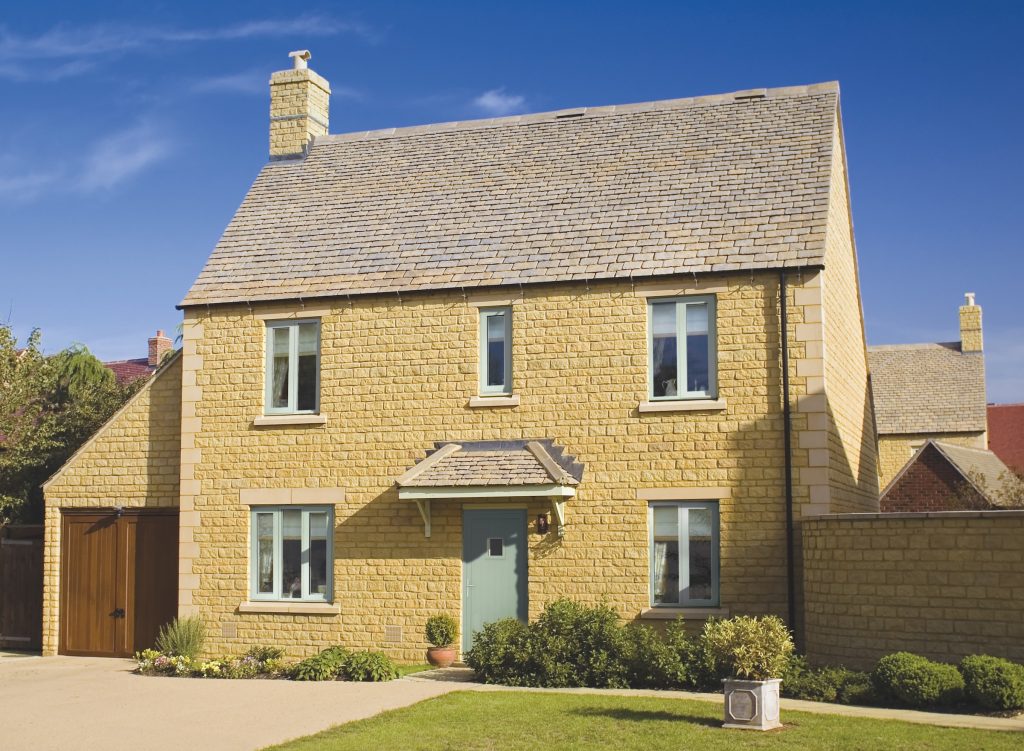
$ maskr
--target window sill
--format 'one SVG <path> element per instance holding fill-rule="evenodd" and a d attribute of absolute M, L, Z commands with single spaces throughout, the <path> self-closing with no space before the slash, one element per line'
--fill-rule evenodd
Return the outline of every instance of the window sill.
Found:
<path fill-rule="evenodd" d="M 640 614 L 640 618 L 644 620 L 672 620 L 681 617 L 685 620 L 706 620 L 710 618 L 728 618 L 730 614 L 729 608 L 720 607 L 716 608 L 698 607 L 688 608 L 668 608 L 660 607 L 643 609 Z"/>
<path fill-rule="evenodd" d="M 296 425 L 322 425 L 327 423 L 327 416 L 320 414 L 296 414 L 294 415 L 267 415 L 258 417 L 253 420 L 253 427 L 293 426 Z"/>
<path fill-rule="evenodd" d="M 642 401 L 637 408 L 640 413 L 696 411 L 720 411 L 725 410 L 727 405 L 725 399 L 700 399 L 653 401 Z"/>
<path fill-rule="evenodd" d="M 471 397 L 468 406 L 472 408 L 507 407 L 515 407 L 520 405 L 520 399 L 519 395 L 510 395 L 506 396 L 477 396 Z"/>
<path fill-rule="evenodd" d="M 325 602 L 320 602 L 249 601 L 238 604 L 237 613 L 267 613 L 305 615 L 336 615 L 340 613 L 340 607 L 336 604 Z"/>

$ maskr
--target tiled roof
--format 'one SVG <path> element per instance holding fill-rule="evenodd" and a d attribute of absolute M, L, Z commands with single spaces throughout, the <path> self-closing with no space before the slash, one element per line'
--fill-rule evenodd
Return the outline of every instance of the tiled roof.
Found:
<path fill-rule="evenodd" d="M 261 172 L 181 305 L 574 280 L 617 278 L 822 264 L 833 142 L 837 119 L 838 85 L 830 83 L 687 99 L 319 137 L 303 159 L 270 162 Z"/>
<path fill-rule="evenodd" d="M 104 365 L 109 369 L 114 372 L 115 377 L 119 383 L 124 384 L 135 380 L 139 378 L 145 378 L 151 376 L 155 371 L 157 367 L 149 365 L 148 358 L 135 359 L 105 362 Z"/>
<path fill-rule="evenodd" d="M 989 404 L 987 407 L 989 448 L 1007 465 L 1020 471 L 1024 471 L 1024 404 Z"/>
<path fill-rule="evenodd" d="M 396 481 L 402 487 L 520 486 L 525 485 L 577 485 L 582 478 L 583 466 L 549 440 L 447 442 L 438 443 L 433 451 Z"/>
<path fill-rule="evenodd" d="M 972 432 L 984 431 L 986 423 L 986 404 L 983 355 L 979 353 L 961 353 L 959 343 L 924 344 L 871 346 L 867 349 L 874 401 L 876 423 L 879 434 L 898 434 Z"/>
<path fill-rule="evenodd" d="M 1016 481 L 1009 469 L 996 454 L 988 450 L 964 447 L 944 442 L 932 441 L 934 445 L 989 502 L 998 506 L 1009 491 L 1010 485 Z"/>

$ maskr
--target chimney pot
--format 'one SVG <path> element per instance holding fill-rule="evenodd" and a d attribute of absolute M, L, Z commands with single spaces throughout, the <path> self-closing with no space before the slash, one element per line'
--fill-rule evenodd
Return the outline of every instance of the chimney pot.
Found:
<path fill-rule="evenodd" d="M 311 54 L 309 50 L 297 50 L 289 53 L 289 57 L 291 57 L 293 61 L 293 69 L 298 70 L 308 69 L 308 61 L 311 57 Z"/>

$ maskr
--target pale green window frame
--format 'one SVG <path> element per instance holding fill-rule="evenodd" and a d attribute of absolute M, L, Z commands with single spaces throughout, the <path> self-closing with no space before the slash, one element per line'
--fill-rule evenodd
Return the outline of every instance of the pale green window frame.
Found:
<path fill-rule="evenodd" d="M 264 392 L 265 402 L 264 413 L 268 415 L 293 414 L 319 414 L 320 405 L 321 355 L 321 323 L 319 319 L 268 321 L 266 325 L 265 346 L 265 387 Z M 299 363 L 299 332 L 302 325 L 314 325 L 316 330 L 315 393 L 315 402 L 312 409 L 298 409 Z M 289 330 L 288 389 L 287 405 L 283 407 L 273 407 L 274 353 L 274 337 L 277 330 Z"/>
<path fill-rule="evenodd" d="M 714 295 L 701 295 L 672 298 L 653 298 L 648 300 L 648 389 L 649 399 L 653 401 L 666 401 L 696 399 L 717 399 L 717 324 L 716 299 Z M 656 396 L 654 359 L 655 349 L 654 322 L 655 306 L 675 305 L 676 357 L 676 374 L 677 394 Z M 708 373 L 708 386 L 706 390 L 687 391 L 680 389 L 678 385 L 687 383 L 687 354 L 686 315 L 687 307 L 693 305 L 707 305 Z"/>
<path fill-rule="evenodd" d="M 708 500 L 689 502 L 653 502 L 649 504 L 648 511 L 649 541 L 649 601 L 652 608 L 716 607 L 720 605 L 720 532 L 719 501 Z M 678 514 L 677 522 L 678 564 L 679 585 L 678 602 L 672 603 L 655 603 L 656 591 L 656 548 L 655 509 L 659 508 L 676 509 Z M 689 534 L 689 510 L 706 510 L 710 511 L 711 531 L 711 598 L 694 598 L 689 596 L 688 585 L 690 577 Z"/>
<path fill-rule="evenodd" d="M 512 309 L 510 305 L 501 307 L 481 308 L 479 316 L 479 390 L 480 396 L 497 396 L 510 395 L 512 391 Z M 504 326 L 502 327 L 503 341 L 503 355 L 502 384 L 489 384 L 490 361 L 489 346 L 490 322 L 496 317 L 503 317 Z"/>
<path fill-rule="evenodd" d="M 261 506 L 252 507 L 250 515 L 250 600 L 256 601 L 315 602 L 333 602 L 333 542 L 334 518 L 333 507 L 324 505 L 298 506 L 294 505 L 276 506 Z M 282 570 L 284 556 L 283 545 L 284 538 L 282 526 L 285 511 L 297 511 L 301 513 L 301 537 L 300 548 L 301 570 L 301 596 L 297 598 L 286 596 L 283 591 Z M 310 592 L 310 514 L 326 514 L 326 580 L 324 593 Z M 258 526 L 260 515 L 268 515 L 273 519 L 272 534 L 272 580 L 274 584 L 274 592 L 259 592 L 259 567 L 260 563 Z"/>

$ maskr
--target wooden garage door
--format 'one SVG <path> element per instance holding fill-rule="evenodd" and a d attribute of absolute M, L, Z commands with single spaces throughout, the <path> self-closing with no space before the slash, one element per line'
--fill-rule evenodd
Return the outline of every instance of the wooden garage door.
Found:
<path fill-rule="evenodd" d="M 159 627 L 173 618 L 177 609 L 177 511 L 126 511 L 119 515 L 114 512 L 62 510 L 61 618 L 60 653 L 69 655 L 126 656 L 153 645 Z"/>

